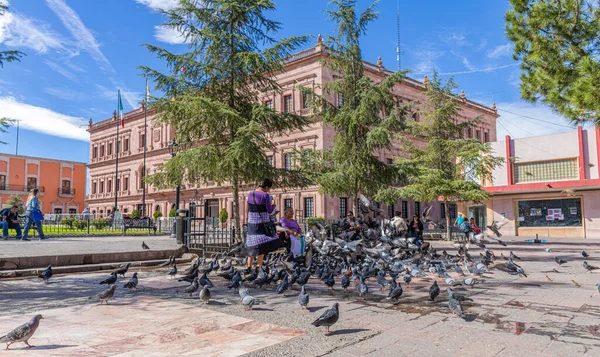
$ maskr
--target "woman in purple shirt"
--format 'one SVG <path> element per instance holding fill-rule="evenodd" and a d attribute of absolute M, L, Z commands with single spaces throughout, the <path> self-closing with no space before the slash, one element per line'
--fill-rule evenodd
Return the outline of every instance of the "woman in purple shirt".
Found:
<path fill-rule="evenodd" d="M 302 233 L 302 230 L 299 225 L 297 221 L 293 219 L 294 215 L 294 211 L 292 207 L 287 207 L 284 212 L 284 216 L 280 220 L 281 226 L 286 229 L 286 234 L 296 236 Z"/>
<path fill-rule="evenodd" d="M 252 254 L 258 256 L 258 266 L 262 266 L 264 254 L 277 250 L 281 245 L 276 232 L 270 232 L 271 223 L 270 216 L 275 209 L 275 205 L 270 200 L 269 192 L 273 184 L 270 179 L 264 179 L 259 187 L 248 195 L 248 231 L 246 239 L 246 246 L 253 252 Z M 254 262 L 254 257 L 249 257 L 247 266 L 251 269 Z"/>

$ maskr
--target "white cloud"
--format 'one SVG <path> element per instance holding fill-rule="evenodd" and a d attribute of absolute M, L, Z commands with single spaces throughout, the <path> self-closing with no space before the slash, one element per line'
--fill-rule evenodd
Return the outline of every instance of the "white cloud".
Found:
<path fill-rule="evenodd" d="M 170 28 L 163 26 L 155 26 L 155 32 L 154 37 L 159 41 L 170 44 L 182 44 L 186 43 L 185 39 L 179 31 L 175 29 Z"/>
<path fill-rule="evenodd" d="M 58 64 L 52 61 L 47 60 L 43 62 L 46 64 L 53 70 L 70 80 L 74 82 L 78 83 L 79 81 L 78 77 L 74 74 Z"/>
<path fill-rule="evenodd" d="M 457 32 L 452 32 L 448 33 L 445 33 L 441 35 L 441 40 L 451 45 L 458 46 L 470 46 L 471 44 L 467 41 L 465 36 L 463 33 Z"/>
<path fill-rule="evenodd" d="M 474 71 L 478 69 L 473 65 L 471 64 L 470 60 L 466 57 L 459 54 L 455 52 L 452 52 L 454 55 L 460 58 L 463 64 L 469 71 Z"/>
<path fill-rule="evenodd" d="M 440 51 L 430 50 L 425 50 L 421 51 L 415 53 L 415 57 L 417 58 L 417 65 L 414 66 L 413 71 L 417 74 L 424 74 L 431 73 L 436 66 L 434 61 L 444 55 L 444 52 Z"/>
<path fill-rule="evenodd" d="M 6 117 L 20 121 L 20 126 L 26 129 L 50 135 L 66 138 L 84 141 L 89 141 L 89 135 L 86 131 L 85 127 L 78 127 L 81 125 L 87 125 L 87 121 L 83 118 L 70 116 L 58 113 L 46 108 L 31 105 L 18 101 L 13 97 L 0 97 L 0 117 Z"/>
<path fill-rule="evenodd" d="M 134 0 L 138 3 L 146 6 L 154 10 L 163 10 L 167 11 L 172 9 L 178 6 L 179 1 L 177 0 Z"/>
<path fill-rule="evenodd" d="M 113 88 L 108 88 L 99 84 L 96 84 L 97 91 L 99 98 L 105 99 L 110 101 L 114 101 L 116 106 L 118 95 L 118 86 L 113 83 L 116 86 Z M 123 97 L 128 98 L 135 103 L 140 103 L 142 99 L 142 93 L 136 92 L 126 91 L 121 88 L 121 93 Z M 136 106 L 136 108 L 140 106 Z"/>
<path fill-rule="evenodd" d="M 4 43 L 6 46 L 31 49 L 38 53 L 46 53 L 50 50 L 54 50 L 72 56 L 78 53 L 66 48 L 64 39 L 52 30 L 49 24 L 33 19 L 25 17 L 17 13 L 9 12 L 0 17 L 0 43 Z"/>
<path fill-rule="evenodd" d="M 82 92 L 78 91 L 71 90 L 66 88 L 52 88 L 44 88 L 44 92 L 48 94 L 52 95 L 58 98 L 66 100 L 77 101 L 87 99 L 87 95 Z"/>
<path fill-rule="evenodd" d="M 518 102 L 511 102 L 497 103 L 498 114 L 501 115 L 497 120 L 497 135 L 498 141 L 506 135 L 516 138 L 545 135 L 576 130 L 576 126 L 571 126 L 568 120 L 556 113 L 549 107 L 542 104 L 533 104 L 520 101 Z"/>
<path fill-rule="evenodd" d="M 482 50 L 486 47 L 488 42 L 487 43 L 487 38 L 486 40 L 485 38 L 481 40 L 479 45 L 475 51 L 478 52 Z"/>
<path fill-rule="evenodd" d="M 507 45 L 503 45 L 497 46 L 487 53 L 487 57 L 490 58 L 498 58 L 508 56 L 510 56 L 512 52 L 513 48 L 512 44 L 505 44 Z"/>

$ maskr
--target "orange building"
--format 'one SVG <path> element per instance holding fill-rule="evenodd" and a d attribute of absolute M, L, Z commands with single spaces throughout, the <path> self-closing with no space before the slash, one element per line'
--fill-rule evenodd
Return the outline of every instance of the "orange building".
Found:
<path fill-rule="evenodd" d="M 84 163 L 25 156 L 5 154 L 0 154 L 0 202 L 3 206 L 15 193 L 25 200 L 30 190 L 37 187 L 40 191 L 38 195 L 42 212 L 46 214 L 55 214 L 78 213 L 84 209 L 84 204 L 86 185 L 86 164 Z"/>

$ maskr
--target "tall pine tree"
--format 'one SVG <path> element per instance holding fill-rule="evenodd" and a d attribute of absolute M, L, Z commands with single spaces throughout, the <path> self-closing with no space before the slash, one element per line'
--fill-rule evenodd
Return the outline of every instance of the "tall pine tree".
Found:
<path fill-rule="evenodd" d="M 20 61 L 21 58 L 25 55 L 23 52 L 14 50 L 8 50 L 6 51 L 0 51 L 0 68 L 4 68 L 4 63 L 16 61 Z M 8 10 L 8 6 L 1 4 L 0 5 L 0 16 L 5 16 L 5 12 Z"/>
<path fill-rule="evenodd" d="M 182 152 L 162 166 L 160 172 L 148 177 L 148 182 L 159 187 L 172 187 L 177 184 L 187 183 L 199 185 L 212 181 L 216 183 L 231 185 L 233 193 L 233 218 L 239 232 L 241 227 L 239 208 L 239 190 L 255 184 L 265 177 L 273 178 L 277 187 L 304 186 L 308 183 L 300 172 L 273 168 L 268 164 L 265 152 L 275 151 L 274 137 L 286 134 L 293 130 L 300 130 L 309 123 L 308 119 L 293 113 L 279 113 L 261 104 L 261 93 L 281 92 L 274 76 L 285 70 L 285 59 L 306 42 L 307 36 L 293 37 L 276 40 L 273 36 L 280 28 L 280 24 L 266 17 L 265 13 L 275 10 L 275 3 L 269 0 L 181 0 L 178 7 L 163 13 L 167 18 L 165 26 L 180 32 L 188 45 L 188 51 L 180 54 L 152 45 L 145 46 L 167 63 L 168 74 L 142 65 L 143 73 L 152 79 L 165 94 L 164 98 L 157 99 L 150 105 L 156 110 L 158 122 L 165 123 L 177 128 L 177 142 L 191 144 L 191 148 Z"/>

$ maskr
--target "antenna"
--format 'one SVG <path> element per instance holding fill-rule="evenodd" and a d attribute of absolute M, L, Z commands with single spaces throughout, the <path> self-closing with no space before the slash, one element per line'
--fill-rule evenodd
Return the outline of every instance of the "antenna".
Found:
<path fill-rule="evenodd" d="M 396 50 L 397 54 L 397 60 L 398 72 L 401 68 L 401 63 L 400 34 L 400 13 L 399 0 L 397 0 L 397 46 Z"/>

